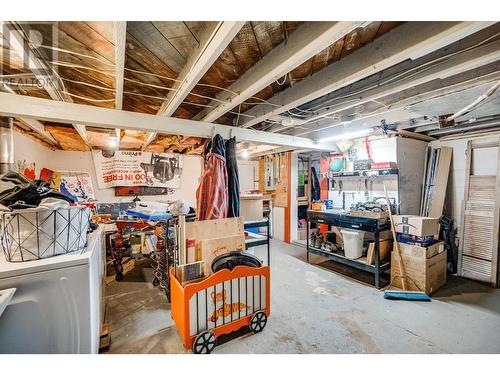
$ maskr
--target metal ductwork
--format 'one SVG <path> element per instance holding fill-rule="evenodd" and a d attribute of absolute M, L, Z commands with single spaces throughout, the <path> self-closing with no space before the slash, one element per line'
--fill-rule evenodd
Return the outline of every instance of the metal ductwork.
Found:
<path fill-rule="evenodd" d="M 437 130 L 430 131 L 426 134 L 433 137 L 439 137 L 457 134 L 483 130 L 485 131 L 493 129 L 498 129 L 500 122 L 500 117 L 490 119 L 471 124 L 469 122 L 457 124 L 451 127 Z"/>
<path fill-rule="evenodd" d="M 12 168 L 14 164 L 14 152 L 13 129 L 13 118 L 7 117 L 0 117 L 0 175 L 4 174 Z"/>

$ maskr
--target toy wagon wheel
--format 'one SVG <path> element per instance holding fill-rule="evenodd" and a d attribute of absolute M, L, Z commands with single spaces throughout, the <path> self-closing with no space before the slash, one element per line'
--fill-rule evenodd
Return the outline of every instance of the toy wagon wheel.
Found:
<path fill-rule="evenodd" d="M 197 335 L 193 343 L 192 349 L 194 354 L 210 354 L 214 348 L 216 344 L 216 337 L 214 333 L 210 331 L 204 331 Z"/>
<path fill-rule="evenodd" d="M 267 321 L 267 316 L 264 311 L 257 311 L 252 317 L 250 322 L 249 325 L 250 328 L 253 333 L 258 333 L 262 331 L 266 325 Z"/>

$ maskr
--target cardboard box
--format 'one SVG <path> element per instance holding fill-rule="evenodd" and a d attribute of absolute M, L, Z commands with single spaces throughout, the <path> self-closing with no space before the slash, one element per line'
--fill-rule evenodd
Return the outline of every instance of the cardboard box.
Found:
<path fill-rule="evenodd" d="M 183 283 L 199 279 L 203 276 L 203 262 L 201 261 L 199 262 L 190 263 L 182 265 L 178 265 L 176 269 L 176 278 L 182 283 Z"/>
<path fill-rule="evenodd" d="M 307 228 L 299 228 L 298 231 L 298 239 L 301 240 L 306 240 L 307 238 Z"/>
<path fill-rule="evenodd" d="M 442 252 L 427 259 L 427 251 L 422 250 L 417 247 L 413 247 L 409 253 L 401 254 L 404 269 L 406 277 L 406 284 L 407 290 L 416 291 L 422 291 L 430 295 L 446 283 L 447 272 L 446 263 L 447 257 L 446 252 Z M 393 251 L 391 255 L 391 282 L 393 286 L 402 289 L 401 277 L 396 277 L 401 275 L 395 252 Z"/>
<path fill-rule="evenodd" d="M 423 247 L 427 247 L 432 245 L 436 242 L 436 238 L 439 235 L 421 237 L 408 234 L 398 233 L 396 233 L 396 240 L 401 243 L 417 246 Z"/>
<path fill-rule="evenodd" d="M 437 218 L 425 217 L 413 215 L 394 215 L 393 219 L 396 232 L 422 237 L 435 235 L 439 234 L 439 224 Z"/>
<path fill-rule="evenodd" d="M 399 249 L 401 254 L 420 258 L 431 258 L 438 254 L 444 252 L 444 242 L 441 241 L 427 247 L 423 247 L 416 245 L 411 245 L 399 242 L 398 243 Z"/>
<path fill-rule="evenodd" d="M 229 236 L 211 239 L 205 239 L 197 242 L 196 247 L 196 252 L 197 260 L 202 260 L 204 263 L 203 267 L 205 276 L 212 275 L 211 266 L 213 259 L 222 254 L 234 251 L 245 251 L 245 235 L 243 234 Z"/>

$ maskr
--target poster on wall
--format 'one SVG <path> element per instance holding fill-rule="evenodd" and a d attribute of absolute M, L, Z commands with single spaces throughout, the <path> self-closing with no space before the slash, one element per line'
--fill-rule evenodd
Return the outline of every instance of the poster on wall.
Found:
<path fill-rule="evenodd" d="M 78 202 L 93 200 L 95 200 L 95 195 L 93 190 L 91 178 L 89 174 L 73 174 L 65 172 L 61 172 L 60 179 L 60 184 L 59 191 L 63 194 L 73 199 Z"/>
<path fill-rule="evenodd" d="M 18 160 L 17 163 L 17 172 L 23 175 L 29 179 L 34 181 L 36 177 L 35 172 L 35 162 L 29 162 L 25 160 L 21 161 L 22 160 Z"/>
<path fill-rule="evenodd" d="M 40 180 L 46 181 L 50 184 L 50 188 L 60 192 L 68 197 L 73 199 L 76 202 L 83 202 L 95 200 L 95 194 L 93 188 L 92 179 L 89 173 L 85 172 L 59 171 L 54 171 L 47 168 L 42 168 L 40 175 Z"/>
<path fill-rule="evenodd" d="M 183 156 L 179 154 L 143 152 L 139 151 L 117 151 L 113 152 L 93 151 L 92 153 L 99 187 L 100 189 L 121 186 L 139 186 L 160 187 L 176 189 L 180 187 L 183 163 Z"/>

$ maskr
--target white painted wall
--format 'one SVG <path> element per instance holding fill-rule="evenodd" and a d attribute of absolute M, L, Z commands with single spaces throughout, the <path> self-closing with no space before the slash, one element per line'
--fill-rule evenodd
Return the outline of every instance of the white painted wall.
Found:
<path fill-rule="evenodd" d="M 284 235 L 285 233 L 285 208 L 281 207 L 275 207 L 274 205 L 273 210 L 273 238 L 280 239 L 278 240 L 284 241 L 285 237 Z"/>
<path fill-rule="evenodd" d="M 241 193 L 251 190 L 258 189 L 259 169 L 259 162 L 250 160 L 243 160 L 237 159 L 240 188 Z"/>
<path fill-rule="evenodd" d="M 38 177 L 41 169 L 46 166 L 46 163 L 48 163 L 49 157 L 51 150 L 29 137 L 22 134 L 14 130 L 14 154 L 15 162 L 24 160 L 29 163 L 35 162 L 35 168 L 36 176 Z"/>
<path fill-rule="evenodd" d="M 452 162 L 447 191 L 447 197 L 446 208 L 448 215 L 452 217 L 455 221 L 455 225 L 459 228 L 461 212 L 461 206 L 464 196 L 465 176 L 466 154 L 467 142 L 471 139 L 478 142 L 485 142 L 498 140 L 498 136 L 483 136 L 481 137 L 467 138 L 443 141 L 436 141 L 432 142 L 432 146 L 447 146 L 453 148 Z M 474 151 L 473 163 L 472 167 L 475 174 L 483 174 L 496 175 L 497 172 L 496 165 L 498 158 L 496 149 L 482 149 Z"/>
<path fill-rule="evenodd" d="M 29 163 L 35 162 L 35 168 L 36 176 L 38 177 L 41 169 L 48 163 L 50 150 L 41 144 L 22 134 L 14 130 L 14 158 L 16 165 L 18 161 L 25 161 Z M 0 191 L 12 187 L 11 183 L 6 183 L 0 182 Z"/>
<path fill-rule="evenodd" d="M 298 207 L 297 203 L 298 189 L 298 153 L 291 153 L 291 186 L 289 187 L 291 192 L 290 207 L 290 240 L 295 242 L 298 238 L 297 232 L 298 224 Z"/>
<path fill-rule="evenodd" d="M 96 199 L 101 202 L 122 202 L 132 201 L 133 197 L 115 197 L 114 192 L 114 188 L 102 189 L 98 188 L 94 165 L 91 152 L 51 150 L 23 135 L 15 131 L 14 136 L 14 151 L 15 161 L 20 160 L 35 161 L 37 178 L 41 169 L 45 167 L 54 170 L 64 171 L 87 172 L 91 174 Z M 198 156 L 189 156 L 184 156 L 182 180 L 181 181 L 181 188 L 176 190 L 173 194 L 165 196 L 141 196 L 141 200 L 175 200 L 180 199 L 185 200 L 188 205 L 196 208 L 196 192 L 202 172 L 202 158 Z"/>

